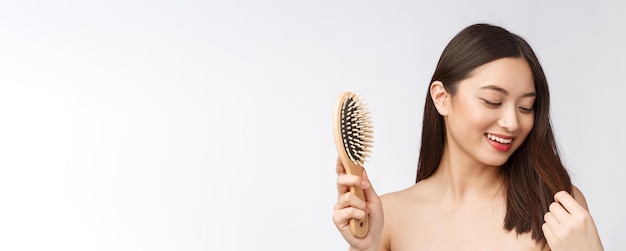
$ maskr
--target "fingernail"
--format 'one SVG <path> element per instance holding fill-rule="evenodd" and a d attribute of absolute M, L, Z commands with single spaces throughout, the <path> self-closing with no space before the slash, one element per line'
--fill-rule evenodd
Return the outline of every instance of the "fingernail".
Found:
<path fill-rule="evenodd" d="M 367 181 L 363 180 L 362 179 L 361 185 L 363 189 L 368 188 L 369 184 Z"/>

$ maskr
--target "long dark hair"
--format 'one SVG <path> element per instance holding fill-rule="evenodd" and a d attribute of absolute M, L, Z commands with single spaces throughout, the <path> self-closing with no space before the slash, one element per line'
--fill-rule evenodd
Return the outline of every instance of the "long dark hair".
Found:
<path fill-rule="evenodd" d="M 544 221 L 543 216 L 548 210 L 549 204 L 553 202 L 553 195 L 561 189 L 571 193 L 572 187 L 570 178 L 560 159 L 549 116 L 549 105 L 550 101 L 547 81 L 542 68 L 530 45 L 521 37 L 508 31 L 504 28 L 488 24 L 475 24 L 465 28 L 452 39 L 443 51 L 431 81 L 441 81 L 448 92 L 454 96 L 458 83 L 462 80 L 468 78 L 470 73 L 478 67 L 494 60 L 507 57 L 524 58 L 530 66 L 533 75 L 535 88 L 537 94 L 534 105 L 534 125 L 527 138 L 500 169 L 503 175 L 506 192 L 506 214 L 503 227 L 508 231 L 514 230 L 519 234 L 531 232 L 534 240 L 545 245 L 545 239 L 541 227 Z M 423 122 L 422 137 L 416 181 L 417 182 L 431 176 L 439 166 L 442 156 L 446 139 L 444 118 L 437 112 L 431 95 L 427 92 Z"/>

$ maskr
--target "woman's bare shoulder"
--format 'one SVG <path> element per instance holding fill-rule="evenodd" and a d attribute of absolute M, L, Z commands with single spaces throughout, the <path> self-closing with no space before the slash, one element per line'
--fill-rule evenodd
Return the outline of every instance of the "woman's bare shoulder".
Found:
<path fill-rule="evenodd" d="M 420 198 L 422 196 L 419 188 L 424 185 L 420 182 L 404 189 L 397 191 L 388 193 L 380 196 L 382 202 L 385 222 L 383 230 L 382 239 L 384 248 L 381 250 L 391 250 L 392 236 L 397 237 L 408 231 L 405 225 L 408 222 L 415 221 L 414 218 L 425 214 L 420 214 L 423 204 Z"/>
<path fill-rule="evenodd" d="M 588 207 L 586 200 L 582 192 L 579 188 L 574 185 L 572 185 L 572 195 L 577 202 L 583 207 L 587 210 L 589 210 Z"/>
<path fill-rule="evenodd" d="M 398 191 L 392 192 L 382 195 L 381 199 L 385 207 L 390 207 L 394 208 L 398 207 L 407 206 L 414 204 L 410 202 L 419 202 L 425 199 L 425 197 L 428 193 L 424 192 L 428 189 L 426 182 L 420 182 Z"/>

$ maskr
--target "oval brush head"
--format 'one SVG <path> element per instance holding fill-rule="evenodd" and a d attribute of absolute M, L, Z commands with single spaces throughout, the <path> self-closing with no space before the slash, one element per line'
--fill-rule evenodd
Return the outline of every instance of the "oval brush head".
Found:
<path fill-rule="evenodd" d="M 366 158 L 370 156 L 373 140 L 373 129 L 371 117 L 366 105 L 359 96 L 351 92 L 344 92 L 339 95 L 335 108 L 334 121 L 334 138 L 339 157 L 347 173 L 362 177 L 363 169 Z M 355 219 L 350 219 L 350 228 L 353 235 L 362 238 L 367 235 L 369 228 L 369 217 L 362 221 Z M 360 186 L 351 186 L 350 191 L 365 202 L 364 192 Z"/>

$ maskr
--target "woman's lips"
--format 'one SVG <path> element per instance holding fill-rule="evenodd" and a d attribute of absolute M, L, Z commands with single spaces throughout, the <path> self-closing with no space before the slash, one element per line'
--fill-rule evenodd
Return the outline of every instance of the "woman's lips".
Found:
<path fill-rule="evenodd" d="M 497 150 L 502 152 L 506 152 L 511 148 L 511 144 L 514 138 L 515 137 L 509 136 L 496 134 L 486 133 L 485 135 L 485 139 L 487 140 L 489 144 Z"/>

